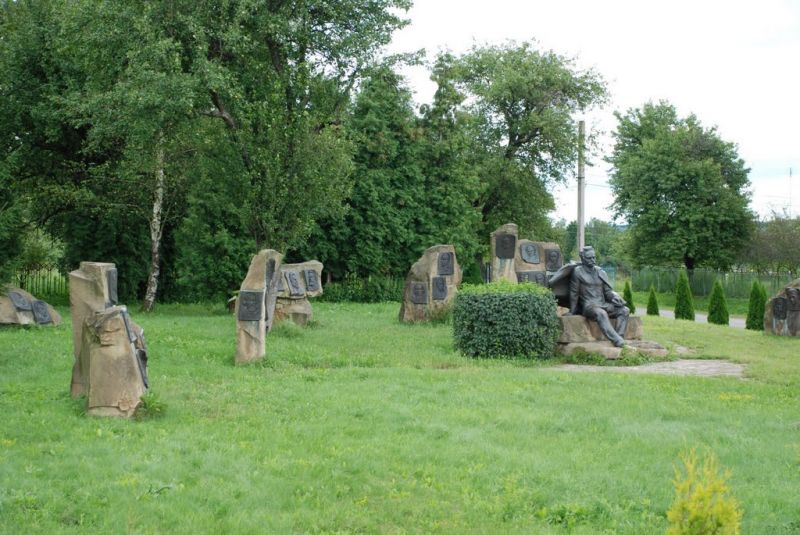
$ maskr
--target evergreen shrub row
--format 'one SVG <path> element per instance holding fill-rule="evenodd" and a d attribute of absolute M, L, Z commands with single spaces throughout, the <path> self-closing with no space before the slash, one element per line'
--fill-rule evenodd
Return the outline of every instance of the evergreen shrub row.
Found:
<path fill-rule="evenodd" d="M 453 323 L 455 347 L 465 355 L 476 357 L 511 357 L 548 358 L 554 354 L 555 344 L 560 333 L 560 325 L 557 318 L 555 298 L 550 290 L 531 283 L 514 284 L 503 281 L 488 284 L 474 285 L 464 285 L 456 296 L 453 311 Z"/>
<path fill-rule="evenodd" d="M 753 330 L 764 330 L 764 320 L 767 298 L 766 288 L 758 281 L 754 279 L 751 289 L 748 306 L 748 312 L 746 320 L 746 329 Z"/>

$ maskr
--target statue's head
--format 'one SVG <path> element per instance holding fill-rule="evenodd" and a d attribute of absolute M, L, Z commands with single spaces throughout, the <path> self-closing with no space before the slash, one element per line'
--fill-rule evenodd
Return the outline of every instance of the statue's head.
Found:
<path fill-rule="evenodd" d="M 584 246 L 579 253 L 583 265 L 590 267 L 594 267 L 597 262 L 595 250 L 592 246 Z"/>

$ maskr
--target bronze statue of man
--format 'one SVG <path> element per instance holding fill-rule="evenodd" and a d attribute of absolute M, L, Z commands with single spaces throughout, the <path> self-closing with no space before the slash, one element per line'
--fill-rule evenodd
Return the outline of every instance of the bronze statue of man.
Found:
<path fill-rule="evenodd" d="M 580 314 L 588 319 L 596 321 L 604 335 L 617 347 L 622 347 L 624 343 L 624 337 L 630 313 L 624 300 L 612 289 L 612 285 L 607 275 L 603 269 L 596 265 L 596 254 L 592 246 L 586 246 L 580 252 L 581 264 L 575 267 L 570 277 L 570 315 Z M 610 319 L 615 319 L 616 327 L 612 326 Z"/>

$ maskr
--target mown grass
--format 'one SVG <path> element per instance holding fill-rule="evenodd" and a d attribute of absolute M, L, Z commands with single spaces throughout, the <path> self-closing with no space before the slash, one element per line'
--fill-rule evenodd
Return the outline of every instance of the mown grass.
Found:
<path fill-rule="evenodd" d="M 400 325 L 397 304 L 368 305 L 315 303 L 315 323 L 306 330 L 283 324 L 268 337 L 268 359 L 252 366 L 233 367 L 235 321 L 219 308 L 190 305 L 161 306 L 153 315 L 134 314 L 145 329 L 151 349 L 150 376 L 163 415 L 136 421 L 89 418 L 68 394 L 72 355 L 70 327 L 0 330 L 0 529 L 10 533 L 430 533 L 599 533 L 652 533 L 666 530 L 665 513 L 673 498 L 672 477 L 681 452 L 693 447 L 713 449 L 724 468 L 732 469 L 731 489 L 745 510 L 743 533 L 788 533 L 800 531 L 800 341 L 724 327 L 645 317 L 645 336 L 666 345 L 691 346 L 700 358 L 727 358 L 747 365 L 747 379 L 577 373 L 558 370 L 541 362 L 467 359 L 453 352 L 450 325 Z"/>

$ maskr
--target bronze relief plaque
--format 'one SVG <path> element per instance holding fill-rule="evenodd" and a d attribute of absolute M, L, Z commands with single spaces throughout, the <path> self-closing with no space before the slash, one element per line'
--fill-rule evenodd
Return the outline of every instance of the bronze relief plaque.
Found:
<path fill-rule="evenodd" d="M 445 252 L 438 255 L 438 275 L 442 276 L 453 275 L 454 273 L 454 253 L 450 252 Z"/>
<path fill-rule="evenodd" d="M 432 298 L 439 301 L 447 299 L 448 292 L 446 278 L 441 276 L 439 277 L 432 277 Z"/>
<path fill-rule="evenodd" d="M 525 243 L 520 246 L 520 251 L 521 257 L 526 263 L 537 264 L 541 263 L 540 257 L 539 246 L 533 243 Z"/>
<path fill-rule="evenodd" d="M 428 304 L 428 299 L 427 284 L 423 282 L 411 282 L 411 300 L 413 304 Z"/>
<path fill-rule="evenodd" d="M 40 300 L 36 300 L 32 302 L 32 309 L 35 320 L 37 324 L 47 324 L 52 323 L 52 319 L 46 302 Z"/>
<path fill-rule="evenodd" d="M 265 292 L 259 291 L 244 290 L 239 292 L 239 301 L 238 320 L 243 321 L 258 321 L 262 319 L 262 311 L 264 306 Z"/>
<path fill-rule="evenodd" d="M 496 236 L 496 257 L 502 259 L 513 259 L 515 255 L 516 243 L 516 237 L 512 234 L 502 233 L 497 235 Z"/>
<path fill-rule="evenodd" d="M 32 305 L 30 301 L 22 294 L 18 292 L 14 291 L 9 291 L 7 294 L 18 311 L 32 311 Z"/>
<path fill-rule="evenodd" d="M 772 304 L 773 318 L 777 320 L 786 320 L 787 316 L 788 304 L 787 298 L 781 296 L 775 298 Z"/>
<path fill-rule="evenodd" d="M 547 271 L 556 271 L 562 267 L 562 263 L 561 252 L 556 249 L 545 249 L 545 263 Z"/>

